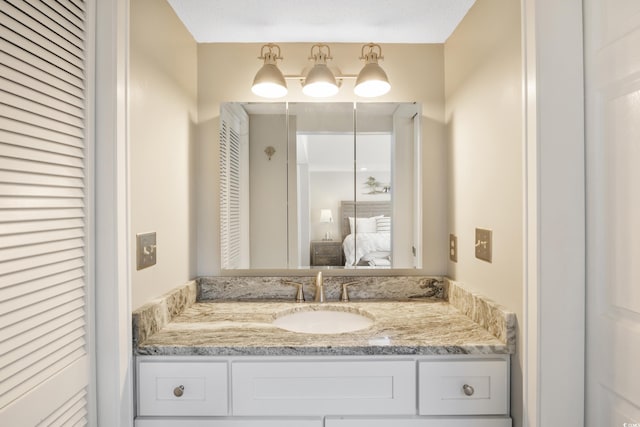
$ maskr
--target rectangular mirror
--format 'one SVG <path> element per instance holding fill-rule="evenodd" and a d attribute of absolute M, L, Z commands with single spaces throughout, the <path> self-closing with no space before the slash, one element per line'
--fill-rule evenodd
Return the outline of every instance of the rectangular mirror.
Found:
<path fill-rule="evenodd" d="M 419 105 L 412 103 L 343 103 L 228 103 L 221 106 L 220 147 L 220 232 L 222 269 L 306 269 L 310 268 L 383 269 L 422 268 L 422 199 L 421 190 Z"/>

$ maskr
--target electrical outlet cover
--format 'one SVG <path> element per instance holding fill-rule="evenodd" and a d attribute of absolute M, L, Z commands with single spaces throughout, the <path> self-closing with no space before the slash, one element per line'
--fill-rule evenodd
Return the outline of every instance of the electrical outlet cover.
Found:
<path fill-rule="evenodd" d="M 457 242 L 457 236 L 453 234 L 450 234 L 449 239 L 449 255 L 450 261 L 455 262 L 459 261 L 458 260 L 457 255 L 458 251 Z"/>
<path fill-rule="evenodd" d="M 492 231 L 488 229 L 476 228 L 475 237 L 475 254 L 476 258 L 492 263 Z"/>
<path fill-rule="evenodd" d="M 137 265 L 137 271 L 154 265 L 156 264 L 157 247 L 156 244 L 156 232 L 150 232 L 146 233 L 140 233 L 136 234 L 136 243 Z"/>

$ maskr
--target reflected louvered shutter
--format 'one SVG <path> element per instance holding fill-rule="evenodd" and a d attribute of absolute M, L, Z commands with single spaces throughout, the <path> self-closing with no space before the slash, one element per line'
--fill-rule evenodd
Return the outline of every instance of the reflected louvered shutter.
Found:
<path fill-rule="evenodd" d="M 80 0 L 3 0 L 0 4 L 0 425 L 85 425 L 87 421 L 87 388 L 89 381 L 87 330 L 86 232 L 87 228 L 86 112 L 85 3 Z"/>
<path fill-rule="evenodd" d="M 221 256 L 221 268 L 225 269 L 232 268 L 229 259 L 229 212 L 229 177 L 229 162 L 228 158 L 229 144 L 228 120 L 223 111 L 220 122 L 220 145 L 219 149 L 220 185 L 220 234 Z"/>
<path fill-rule="evenodd" d="M 240 193 L 240 140 L 238 130 L 230 126 L 229 131 L 229 175 L 228 192 L 229 198 L 228 202 L 229 216 L 228 224 L 229 226 L 229 240 L 234 243 L 229 246 L 229 257 L 230 263 L 237 269 L 240 265 Z"/>
<path fill-rule="evenodd" d="M 246 118 L 239 117 L 226 106 L 222 109 L 220 123 L 220 166 L 221 174 L 220 190 L 221 268 L 228 269 L 248 268 L 248 229 L 248 225 L 244 219 L 244 212 L 248 211 L 247 201 L 248 197 L 247 179 L 243 177 L 248 168 L 248 155 L 243 148 L 243 126 L 246 126 Z"/>

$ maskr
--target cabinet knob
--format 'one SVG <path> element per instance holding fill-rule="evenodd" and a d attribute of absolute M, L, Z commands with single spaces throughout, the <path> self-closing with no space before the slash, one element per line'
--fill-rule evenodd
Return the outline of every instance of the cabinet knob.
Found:
<path fill-rule="evenodd" d="M 185 386 L 181 385 L 175 388 L 174 387 L 173 393 L 176 397 L 180 397 L 183 396 L 184 392 L 184 387 Z"/>
<path fill-rule="evenodd" d="M 474 393 L 474 388 L 471 386 L 467 384 L 464 384 L 463 387 L 463 391 L 466 396 L 472 396 Z"/>

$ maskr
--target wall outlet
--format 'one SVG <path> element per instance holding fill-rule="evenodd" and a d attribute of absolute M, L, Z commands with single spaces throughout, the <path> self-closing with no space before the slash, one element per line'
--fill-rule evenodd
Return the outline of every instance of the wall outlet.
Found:
<path fill-rule="evenodd" d="M 492 263 L 492 231 L 487 229 L 477 228 L 475 230 L 475 254 L 476 258 Z"/>
<path fill-rule="evenodd" d="M 457 236 L 453 234 L 449 234 L 449 255 L 450 261 L 454 262 L 458 262 L 457 255 L 458 251 Z"/>
<path fill-rule="evenodd" d="M 142 233 L 136 234 L 136 243 L 137 265 L 137 270 L 139 270 L 152 266 L 156 264 L 156 256 L 157 252 L 156 239 L 156 232 L 149 232 L 147 233 Z"/>

